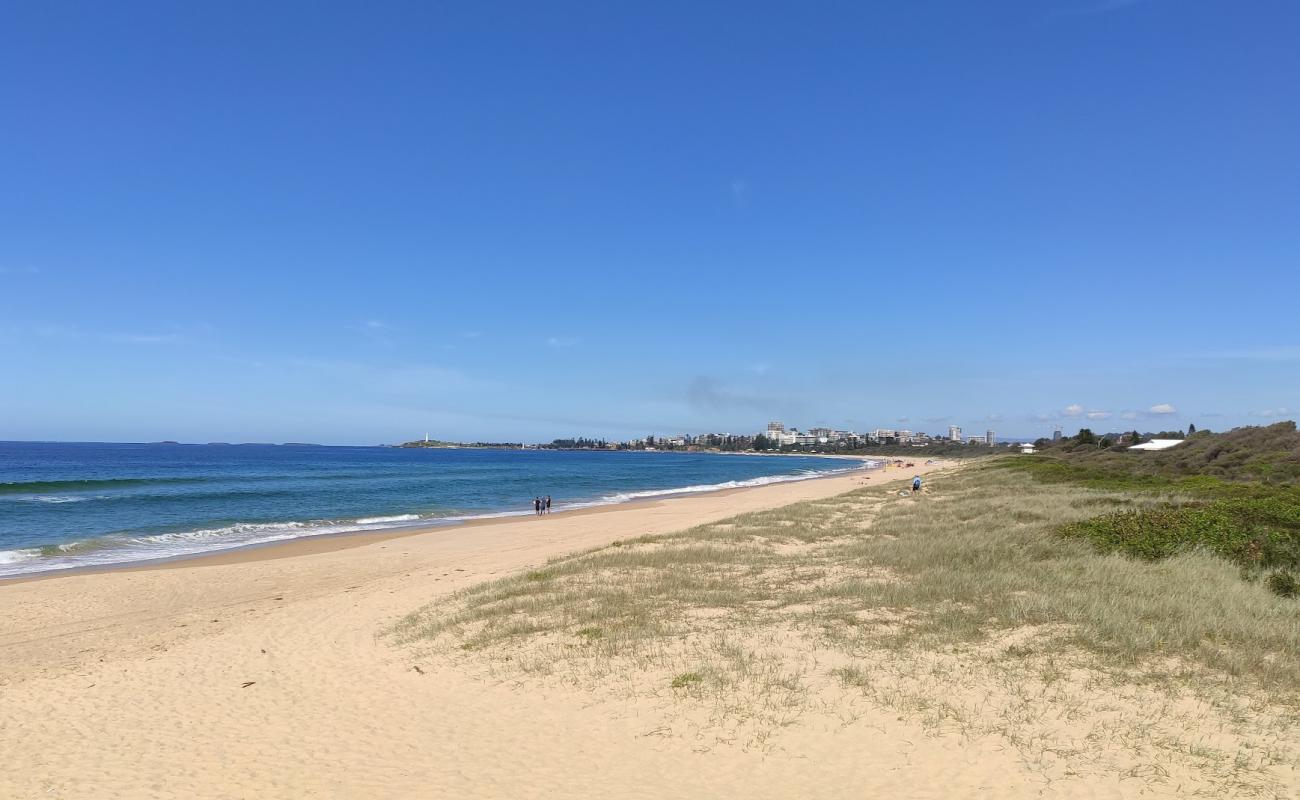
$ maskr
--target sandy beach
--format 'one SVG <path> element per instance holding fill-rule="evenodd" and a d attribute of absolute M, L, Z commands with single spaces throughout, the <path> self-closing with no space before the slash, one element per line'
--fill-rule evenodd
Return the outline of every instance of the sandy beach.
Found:
<path fill-rule="evenodd" d="M 769 623 L 736 627 L 720 607 L 685 609 L 691 628 L 660 643 L 662 658 L 626 652 L 591 660 L 601 646 L 577 642 L 585 630 L 501 640 L 490 652 L 395 633 L 455 615 L 485 582 L 543 580 L 570 553 L 666 554 L 747 541 L 745 530 L 810 530 L 751 552 L 790 556 L 777 577 L 787 594 L 809 587 L 893 580 L 880 566 L 818 562 L 818 528 L 897 538 L 879 520 L 924 507 L 943 518 L 975 471 L 942 465 L 851 474 L 685 497 L 418 531 L 315 538 L 177 561 L 0 583 L 0 690 L 1 798 L 515 798 L 1179 797 L 1189 788 L 1214 795 L 1285 796 L 1296 780 L 1288 745 L 1273 741 L 1291 725 L 1265 706 L 1240 717 L 1231 686 L 1216 695 L 1115 683 L 1091 658 L 1050 642 L 1061 631 L 1048 625 L 1012 628 L 971 647 L 847 653 L 799 632 L 799 619 L 816 621 L 815 607 L 782 606 L 765 616 Z M 730 688 L 718 692 L 690 669 L 734 650 Z M 897 493 L 914 471 L 928 474 L 929 496 L 913 501 Z M 884 607 L 854 621 L 887 630 L 905 618 Z M 764 607 L 763 572 L 750 570 L 745 589 Z M 581 575 L 618 584 L 629 574 L 592 567 Z M 698 528 L 688 537 L 640 538 Z"/>
<path fill-rule="evenodd" d="M 943 769 L 899 772 L 882 765 L 918 757 L 917 743 L 877 742 L 866 755 L 861 748 L 878 735 L 864 728 L 850 737 L 807 731 L 784 756 L 765 756 L 736 749 L 695 756 L 692 742 L 653 736 L 655 712 L 642 704 L 566 693 L 538 695 L 452 669 L 422 673 L 380 634 L 397 619 L 442 594 L 542 563 L 554 556 L 636 536 L 674 531 L 735 515 L 833 495 L 903 474 L 893 469 L 660 501 L 412 532 L 307 539 L 156 565 L 0 583 L 1 737 L 7 757 L 0 784 L 3 797 L 404 797 L 795 796 L 820 784 L 819 796 L 860 796 L 864 789 L 910 786 L 914 796 L 989 779 L 1011 765 L 951 760 L 937 744 L 931 755 Z"/>

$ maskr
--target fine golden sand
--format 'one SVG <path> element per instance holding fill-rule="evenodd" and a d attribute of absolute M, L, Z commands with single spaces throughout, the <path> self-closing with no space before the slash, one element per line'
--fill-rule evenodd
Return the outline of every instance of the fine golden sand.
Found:
<path fill-rule="evenodd" d="M 439 595 L 619 538 L 669 532 L 741 513 L 839 493 L 884 477 L 879 474 L 836 477 L 551 516 L 457 526 L 401 536 L 364 535 L 305 540 L 155 566 L 0 583 L 0 798 L 579 796 L 626 792 L 654 794 L 655 776 L 666 791 L 691 789 L 694 769 L 672 779 L 674 752 L 643 738 L 619 701 L 607 707 L 587 699 L 531 695 L 456 672 L 423 675 L 380 634 L 403 616 Z M 743 757 L 714 776 L 725 784 L 729 769 L 748 769 Z"/>
<path fill-rule="evenodd" d="M 1096 672 L 1042 648 L 1062 631 L 1023 625 L 966 648 L 960 631 L 930 631 L 928 648 L 844 646 L 864 624 L 879 634 L 908 627 L 908 607 L 928 609 L 923 593 L 905 588 L 892 567 L 862 559 L 861 532 L 888 538 L 889 515 L 906 503 L 956 503 L 942 488 L 960 472 L 922 468 L 800 482 L 583 512 L 392 535 L 307 540 L 158 566 L 0 583 L 0 797 L 5 798 L 908 797 L 1294 796 L 1291 727 L 1267 708 L 1204 702 L 1137 685 L 1098 682 Z M 914 502 L 885 481 L 930 471 L 934 494 Z M 759 519 L 792 535 L 748 546 L 745 530 Z M 639 590 L 705 599 L 663 608 L 638 602 Z M 583 595 L 622 621 L 580 617 Z M 876 598 L 847 617 L 841 599 Z M 1028 668 L 1006 669 L 1008 652 Z M 1145 739 L 1167 743 L 1153 757 Z"/>

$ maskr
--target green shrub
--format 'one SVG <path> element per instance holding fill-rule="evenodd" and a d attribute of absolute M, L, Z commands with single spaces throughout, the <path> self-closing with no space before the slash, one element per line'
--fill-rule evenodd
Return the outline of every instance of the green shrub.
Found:
<path fill-rule="evenodd" d="M 1060 532 L 1067 537 L 1085 538 L 1101 549 L 1151 560 L 1163 558 L 1193 549 L 1209 550 L 1252 571 L 1273 568 L 1300 568 L 1300 503 L 1292 496 L 1280 494 L 1271 496 L 1234 498 L 1197 505 L 1178 507 L 1167 506 L 1148 510 L 1117 512 L 1066 525 Z"/>
<path fill-rule="evenodd" d="M 1267 581 L 1268 588 L 1276 595 L 1284 597 L 1294 597 L 1300 593 L 1300 581 L 1294 574 L 1284 571 L 1276 571 L 1269 575 Z"/>
<path fill-rule="evenodd" d="M 1198 432 L 1173 449 L 1148 453 L 1119 452 L 1093 448 L 1050 447 L 1045 455 L 1004 459 L 998 463 L 1042 483 L 1069 483 L 1104 491 L 1176 494 L 1195 501 L 1192 505 L 1164 505 L 1153 509 L 1118 512 L 1075 523 L 1060 530 L 1066 536 L 1087 539 L 1102 550 L 1153 560 L 1195 549 L 1209 550 L 1243 567 L 1252 576 L 1269 569 L 1300 570 L 1300 435 L 1293 421 L 1268 426 L 1239 428 L 1222 434 Z"/>

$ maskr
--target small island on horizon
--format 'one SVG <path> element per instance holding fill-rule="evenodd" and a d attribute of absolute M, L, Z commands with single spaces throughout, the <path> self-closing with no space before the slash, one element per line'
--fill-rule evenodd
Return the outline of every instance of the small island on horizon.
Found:
<path fill-rule="evenodd" d="M 488 442 L 477 442 L 467 443 L 430 439 L 426 437 L 425 439 L 405 442 L 392 446 L 400 448 L 421 448 L 462 449 L 472 448 L 485 449 L 524 449 L 525 445 L 518 443 L 502 442 L 498 443 Z"/>

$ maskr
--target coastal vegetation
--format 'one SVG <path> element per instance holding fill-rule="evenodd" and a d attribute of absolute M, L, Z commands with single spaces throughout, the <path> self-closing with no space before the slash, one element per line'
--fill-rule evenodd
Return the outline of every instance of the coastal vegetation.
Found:
<path fill-rule="evenodd" d="M 1193 432 L 1177 447 L 1155 452 L 1114 451 L 1075 437 L 1042 454 L 1007 461 L 1007 466 L 1044 483 L 1072 484 L 1091 488 L 1143 494 L 1177 494 L 1179 500 L 1141 509 L 1122 509 L 1061 527 L 1061 534 L 1090 541 L 1099 549 L 1154 561 L 1193 551 L 1209 551 L 1237 565 L 1246 579 L 1263 579 L 1277 594 L 1293 596 L 1300 574 L 1300 437 L 1294 422 L 1284 422 L 1265 427 L 1245 427 L 1225 433 Z"/>
<path fill-rule="evenodd" d="M 1017 461 L 1041 479 L 1087 483 L 1094 486 L 1110 480 L 1109 487 L 1140 488 L 1144 486 L 1169 486 L 1180 480 L 1211 478 L 1238 483 L 1255 481 L 1279 485 L 1294 484 L 1300 480 L 1300 435 L 1293 420 L 1267 426 L 1238 428 L 1218 435 L 1202 429 L 1185 435 L 1177 431 L 1146 435 L 1142 438 L 1183 438 L 1183 443 L 1167 450 L 1138 453 L 1099 447 L 1099 438 L 1086 429 L 1080 432 L 1084 436 L 1066 437 L 1056 442 L 1038 440 L 1042 455 Z M 1194 481 L 1184 486 L 1196 486 Z"/>
<path fill-rule="evenodd" d="M 1176 456 L 1130 469 L 1073 453 L 1061 458 L 1005 457 L 933 477 L 921 498 L 899 493 L 900 484 L 874 485 L 837 497 L 746 515 L 669 535 L 634 539 L 553 561 L 530 572 L 479 585 L 407 615 L 391 633 L 426 658 L 445 658 L 498 679 L 568 682 L 602 692 L 623 691 L 676 704 L 688 728 L 726 731 L 749 746 L 765 746 L 805 716 L 869 717 L 882 709 L 923 725 L 932 735 L 1000 736 L 1053 781 L 1092 772 L 1164 784 L 1177 774 L 1212 795 L 1272 796 L 1300 761 L 1300 606 L 1284 592 L 1288 577 L 1244 580 L 1237 540 L 1226 534 L 1221 547 L 1180 544 L 1151 552 L 1101 544 L 1108 519 L 1142 519 L 1138 530 L 1118 538 L 1140 540 L 1157 524 L 1195 522 L 1201 531 L 1241 521 L 1212 504 L 1238 502 L 1270 509 L 1286 486 L 1230 478 L 1257 474 L 1258 465 L 1286 463 L 1269 455 L 1244 456 L 1212 487 Z M 1237 448 L 1252 432 L 1221 441 L 1225 454 Z M 1280 545 L 1267 558 L 1285 560 L 1289 551 Z"/>

